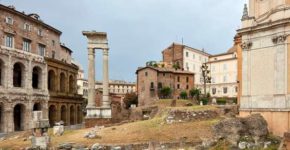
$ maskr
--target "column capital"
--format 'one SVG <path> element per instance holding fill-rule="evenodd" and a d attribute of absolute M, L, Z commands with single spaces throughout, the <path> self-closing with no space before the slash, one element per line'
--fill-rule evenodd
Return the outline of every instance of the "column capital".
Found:
<path fill-rule="evenodd" d="M 93 48 L 88 48 L 88 54 L 90 55 L 94 55 L 95 53 L 95 49 Z"/>
<path fill-rule="evenodd" d="M 108 56 L 109 52 L 109 49 L 103 49 L 103 55 L 104 55 Z"/>

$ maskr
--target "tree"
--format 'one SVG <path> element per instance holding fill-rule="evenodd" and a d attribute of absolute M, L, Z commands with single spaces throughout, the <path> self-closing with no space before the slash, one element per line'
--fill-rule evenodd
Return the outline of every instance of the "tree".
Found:
<path fill-rule="evenodd" d="M 168 98 L 171 94 L 172 91 L 170 87 L 163 87 L 160 91 L 160 93 L 163 99 L 164 98 Z"/>
<path fill-rule="evenodd" d="M 125 108 L 128 109 L 130 108 L 132 104 L 135 104 L 137 107 L 138 103 L 138 97 L 136 93 L 127 93 L 124 98 L 123 101 L 125 105 Z"/>
<path fill-rule="evenodd" d="M 191 97 L 199 101 L 200 99 L 200 92 L 201 94 L 200 89 L 194 88 L 189 91 Z"/>
<path fill-rule="evenodd" d="M 197 102 L 201 101 L 200 100 L 200 93 L 201 93 L 200 89 L 194 88 L 189 91 L 190 95 L 194 101 L 195 100 Z"/>
<path fill-rule="evenodd" d="M 182 91 L 180 94 L 181 99 L 187 99 L 187 92 L 186 91 Z"/>
<path fill-rule="evenodd" d="M 179 62 L 176 62 L 173 66 L 173 67 L 175 70 L 180 69 L 180 65 Z"/>
<path fill-rule="evenodd" d="M 206 90 L 206 85 L 207 83 L 211 83 L 210 71 L 208 65 L 205 63 L 201 66 L 202 76 L 203 81 L 202 82 L 204 86 L 204 96 L 205 98 L 207 93 Z"/>

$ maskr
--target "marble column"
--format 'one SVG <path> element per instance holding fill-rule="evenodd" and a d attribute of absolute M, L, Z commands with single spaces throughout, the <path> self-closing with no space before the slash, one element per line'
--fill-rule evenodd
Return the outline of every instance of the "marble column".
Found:
<path fill-rule="evenodd" d="M 108 63 L 108 53 L 109 49 L 103 49 L 103 95 L 102 106 L 106 108 L 110 108 L 111 106 L 110 107 L 109 92 L 109 80 Z"/>
<path fill-rule="evenodd" d="M 94 108 L 96 107 L 95 92 L 95 50 L 92 48 L 88 48 L 88 58 L 89 56 L 88 61 L 89 59 L 88 66 L 88 103 L 87 108 Z"/>

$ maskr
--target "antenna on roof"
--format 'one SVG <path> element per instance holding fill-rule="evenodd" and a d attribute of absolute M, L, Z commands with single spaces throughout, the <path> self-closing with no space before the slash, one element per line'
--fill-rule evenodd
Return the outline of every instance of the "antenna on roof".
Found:
<path fill-rule="evenodd" d="M 182 46 L 183 44 L 183 36 L 182 38 Z"/>

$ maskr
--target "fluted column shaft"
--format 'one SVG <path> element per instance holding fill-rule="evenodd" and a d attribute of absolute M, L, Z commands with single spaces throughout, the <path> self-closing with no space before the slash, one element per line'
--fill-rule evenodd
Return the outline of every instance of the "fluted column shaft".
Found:
<path fill-rule="evenodd" d="M 108 49 L 103 49 L 103 95 L 102 106 L 107 108 L 110 107 L 110 103 L 111 103 L 109 99 L 109 77 L 108 64 L 109 66 L 108 57 Z"/>
<path fill-rule="evenodd" d="M 88 48 L 88 61 L 89 59 L 88 66 L 88 103 L 87 108 L 92 108 L 96 107 L 95 92 L 95 50 L 92 48 Z"/>

